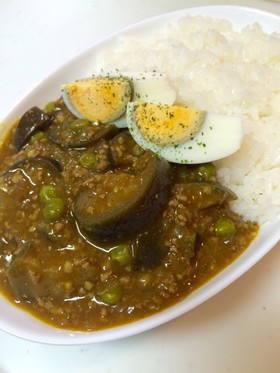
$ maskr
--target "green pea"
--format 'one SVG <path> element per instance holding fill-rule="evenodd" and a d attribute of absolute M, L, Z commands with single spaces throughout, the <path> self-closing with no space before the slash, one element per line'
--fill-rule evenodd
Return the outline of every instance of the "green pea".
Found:
<path fill-rule="evenodd" d="M 54 101 L 50 101 L 52 102 L 47 103 L 45 107 L 44 106 L 44 111 L 46 112 L 50 112 L 54 111 L 56 107 L 56 102 Z"/>
<path fill-rule="evenodd" d="M 236 227 L 234 223 L 231 219 L 224 217 L 225 218 L 221 218 L 216 222 L 215 227 L 215 232 L 218 237 L 230 237 L 235 234 L 236 230 Z"/>
<path fill-rule="evenodd" d="M 29 141 L 29 144 L 33 144 L 38 141 L 45 137 L 45 133 L 43 131 L 39 131 L 35 133 L 33 134 L 35 135 L 32 135 Z"/>
<path fill-rule="evenodd" d="M 215 166 L 211 163 L 207 163 L 200 165 L 196 170 L 196 174 L 198 179 L 201 180 L 210 180 L 215 178 L 216 176 L 216 170 Z"/>
<path fill-rule="evenodd" d="M 111 306 L 116 305 L 120 300 L 122 296 L 122 289 L 118 283 L 111 282 L 109 281 L 108 283 L 103 285 L 103 288 L 98 294 L 102 302 L 103 302 Z"/>
<path fill-rule="evenodd" d="M 121 298 L 121 293 L 118 289 L 112 290 L 112 289 L 104 292 L 101 297 L 102 301 L 107 304 L 112 306 L 117 304 Z"/>
<path fill-rule="evenodd" d="M 131 253 L 130 246 L 125 244 L 123 244 L 116 247 L 112 250 L 110 251 L 110 255 L 111 259 L 117 262 L 122 265 L 126 265 L 127 264 L 131 261 L 132 257 Z"/>
<path fill-rule="evenodd" d="M 43 214 L 45 219 L 50 222 L 54 222 L 60 219 L 63 215 L 65 211 L 65 206 L 66 208 L 65 201 L 61 198 L 54 198 L 50 200 L 49 200 L 47 204 L 44 206 L 43 210 Z"/>
<path fill-rule="evenodd" d="M 60 192 L 57 186 L 55 185 L 49 184 L 51 185 L 45 185 L 40 189 L 39 196 L 40 200 L 43 204 L 47 204 L 53 199 L 59 197 L 60 193 Z"/>
<path fill-rule="evenodd" d="M 97 159 L 96 155 L 92 153 L 86 152 L 79 158 L 79 162 L 82 167 L 89 169 L 95 164 Z"/>
<path fill-rule="evenodd" d="M 89 120 L 85 119 L 74 119 L 70 124 L 70 128 L 74 133 L 78 133 L 82 132 L 88 127 L 92 124 L 91 123 Z"/>

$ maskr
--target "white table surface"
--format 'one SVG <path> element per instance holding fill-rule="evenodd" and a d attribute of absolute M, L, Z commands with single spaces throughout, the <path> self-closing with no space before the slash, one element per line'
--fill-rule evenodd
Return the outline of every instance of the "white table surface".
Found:
<path fill-rule="evenodd" d="M 280 245 L 278 244 L 268 255 L 232 285 L 207 302 L 181 317 L 153 330 L 134 337 L 114 342 L 81 346 L 48 346 L 25 341 L 0 331 L 0 373 L 29 372 L 58 372 L 147 373 L 226 373 L 280 373 Z M 280 14 L 280 3 L 261 0 L 220 1 L 198 0 L 50 0 L 46 1 L 34 0 L 0 0 L 0 118 L 4 117 L 7 112 L 36 84 L 69 58 L 98 40 L 126 26 L 154 15 L 188 7 L 213 4 L 233 4 L 254 7 Z"/>

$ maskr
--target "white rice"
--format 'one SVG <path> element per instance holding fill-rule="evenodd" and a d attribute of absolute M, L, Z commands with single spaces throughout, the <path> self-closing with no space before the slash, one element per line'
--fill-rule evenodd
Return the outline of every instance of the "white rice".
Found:
<path fill-rule="evenodd" d="M 186 16 L 175 23 L 170 24 L 152 36 L 121 38 L 116 48 L 103 53 L 99 62 L 105 71 L 111 71 L 117 68 L 122 71 L 149 71 L 156 70 L 166 74 L 177 93 L 177 103 L 229 115 L 237 115 L 242 117 L 245 136 L 241 149 L 232 156 L 217 162 L 219 180 L 238 195 L 238 200 L 232 204 L 233 208 L 247 219 L 255 220 L 261 223 L 274 220 L 280 216 L 280 34 L 275 33 L 270 35 L 264 33 L 258 24 L 246 27 L 239 32 L 234 30 L 230 22 L 197 16 L 193 17 Z"/>

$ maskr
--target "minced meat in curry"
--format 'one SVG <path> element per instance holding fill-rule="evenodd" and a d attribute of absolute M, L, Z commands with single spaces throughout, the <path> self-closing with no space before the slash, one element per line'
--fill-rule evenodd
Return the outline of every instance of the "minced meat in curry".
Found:
<path fill-rule="evenodd" d="M 9 132 L 1 148 L 0 183 L 0 269 L 1 291 L 6 298 L 45 322 L 57 327 L 76 330 L 93 331 L 128 323 L 160 311 L 180 301 L 227 266 L 245 250 L 257 234 L 258 227 L 256 223 L 246 222 L 229 208 L 229 202 L 236 198 L 235 194 L 218 183 L 214 164 L 206 164 L 193 166 L 171 164 L 154 154 L 139 147 L 126 130 L 119 130 L 114 126 L 75 118 L 68 110 L 61 99 L 49 104 L 42 110 L 35 107 L 26 112 L 20 120 Z"/>

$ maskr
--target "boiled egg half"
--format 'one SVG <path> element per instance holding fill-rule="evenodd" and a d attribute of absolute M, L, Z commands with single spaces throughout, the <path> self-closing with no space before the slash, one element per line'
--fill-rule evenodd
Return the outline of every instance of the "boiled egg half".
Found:
<path fill-rule="evenodd" d="M 242 124 L 240 118 L 210 113 L 196 109 L 183 107 L 149 103 L 141 101 L 137 101 L 128 103 L 126 115 L 128 128 L 135 141 L 144 149 L 149 149 L 170 162 L 188 164 L 203 163 L 217 160 L 229 156 L 238 150 L 241 145 L 243 135 L 242 130 Z"/>
<path fill-rule="evenodd" d="M 65 103 L 68 108 L 76 117 L 104 123 L 113 123 L 120 128 L 128 128 L 135 141 L 144 149 L 149 149 L 170 162 L 192 164 L 214 161 L 231 155 L 240 148 L 242 140 L 242 126 L 240 118 L 211 113 L 196 109 L 173 105 L 176 99 L 176 93 L 169 83 L 166 75 L 156 72 L 118 72 L 117 73 L 94 77 L 64 84 L 61 91 Z"/>
<path fill-rule="evenodd" d="M 65 103 L 69 110 L 78 118 L 84 118 L 94 122 L 98 120 L 104 123 L 114 123 L 117 127 L 122 128 L 127 127 L 125 112 L 128 102 L 137 100 L 141 100 L 154 103 L 158 103 L 172 105 L 176 99 L 176 91 L 171 87 L 165 74 L 157 72 L 120 72 L 118 71 L 104 76 L 97 76 L 64 84 L 61 89 L 61 93 Z"/>
<path fill-rule="evenodd" d="M 130 80 L 126 78 L 122 77 L 115 78 L 106 76 L 107 77 L 94 77 L 64 84 L 61 89 L 62 96 L 67 107 L 77 118 L 84 118 L 93 121 L 100 121 L 103 123 L 109 123 L 115 120 L 125 113 L 127 104 L 131 100 L 132 90 Z"/>

